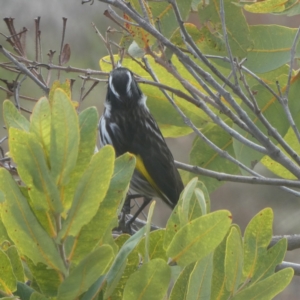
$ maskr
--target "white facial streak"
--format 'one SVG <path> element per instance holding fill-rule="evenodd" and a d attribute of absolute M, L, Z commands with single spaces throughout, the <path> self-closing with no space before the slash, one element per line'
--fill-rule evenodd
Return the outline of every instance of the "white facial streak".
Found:
<path fill-rule="evenodd" d="M 109 79 L 109 86 L 113 94 L 119 99 L 120 97 L 119 93 L 116 91 L 112 82 L 112 76 L 110 76 Z"/>
<path fill-rule="evenodd" d="M 129 71 L 126 72 L 128 76 L 128 82 L 126 87 L 126 91 L 129 97 L 132 95 L 131 87 L 132 81 L 132 76 Z"/>

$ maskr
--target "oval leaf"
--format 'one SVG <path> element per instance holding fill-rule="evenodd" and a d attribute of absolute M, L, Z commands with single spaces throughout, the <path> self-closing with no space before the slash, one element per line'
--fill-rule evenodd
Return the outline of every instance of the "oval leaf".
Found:
<path fill-rule="evenodd" d="M 206 256 L 219 245 L 227 232 L 231 223 L 232 217 L 230 212 L 225 210 L 221 210 L 203 216 L 193 220 L 179 230 L 174 237 L 167 251 L 167 255 L 172 258 L 173 261 L 182 266 L 185 266 Z"/>
<path fill-rule="evenodd" d="M 128 280 L 124 290 L 123 300 L 128 300 L 137 299 L 150 300 L 154 300 L 163 299 L 168 289 L 171 277 L 171 272 L 170 268 L 164 260 L 160 259 L 154 259 L 145 264 L 136 272 L 132 274 Z"/>
<path fill-rule="evenodd" d="M 9 173 L 5 169 L 0 169 L 0 189 L 5 195 L 5 202 L 1 204 L 1 218 L 9 236 L 14 242 L 21 254 L 28 256 L 35 264 L 41 262 L 54 269 L 59 270 L 64 273 L 66 272 L 63 262 L 52 239 L 41 226 L 32 211 L 26 200 L 20 191 L 17 185 Z"/>
<path fill-rule="evenodd" d="M 64 185 L 68 182 L 70 174 L 76 164 L 78 152 L 79 140 L 79 127 L 77 114 L 71 101 L 67 94 L 61 89 L 59 88 L 54 91 L 53 100 L 51 103 L 51 136 L 50 157 L 51 173 L 58 186 Z"/>
<path fill-rule="evenodd" d="M 108 189 L 113 172 L 115 156 L 114 149 L 110 146 L 106 146 L 99 151 L 99 152 L 95 154 L 85 172 L 81 178 L 78 184 L 77 190 L 76 190 L 73 202 L 67 217 L 58 236 L 59 239 L 65 239 L 68 235 L 76 236 L 82 227 L 88 223 L 96 214 L 100 204 L 104 198 Z"/>
<path fill-rule="evenodd" d="M 58 300 L 65 300 L 76 299 L 83 293 L 88 290 L 91 285 L 103 274 L 104 274 L 111 262 L 113 258 L 113 252 L 111 247 L 107 245 L 103 245 L 90 254 L 77 266 L 73 269 L 68 277 L 64 281 L 61 285 L 58 290 Z"/>

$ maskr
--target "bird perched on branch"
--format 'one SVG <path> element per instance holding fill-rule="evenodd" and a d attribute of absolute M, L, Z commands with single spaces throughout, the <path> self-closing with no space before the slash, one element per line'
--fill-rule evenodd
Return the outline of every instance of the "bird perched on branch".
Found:
<path fill-rule="evenodd" d="M 173 209 L 177 203 L 181 192 L 183 189 L 183 184 L 179 173 L 174 164 L 174 159 L 156 122 L 150 112 L 146 104 L 146 97 L 142 92 L 134 77 L 133 73 L 129 69 L 119 66 L 110 73 L 105 104 L 105 108 L 99 124 L 101 146 L 109 144 L 113 146 L 118 157 L 127 152 L 134 154 L 136 158 L 136 167 L 130 185 L 131 190 L 145 197 L 144 203 L 139 210 L 138 213 L 150 202 L 152 198 L 159 198 L 164 201 L 167 205 Z M 136 218 L 137 214 L 135 214 L 134 219 Z"/>

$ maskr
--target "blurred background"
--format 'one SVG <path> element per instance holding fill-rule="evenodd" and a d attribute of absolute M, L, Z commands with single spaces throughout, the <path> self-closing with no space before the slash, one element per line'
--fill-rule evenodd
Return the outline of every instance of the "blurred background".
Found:
<path fill-rule="evenodd" d="M 42 0 L 33 0 L 29 1 L 21 0 L 0 0 L 0 34 L 10 35 L 3 20 L 6 17 L 14 17 L 16 30 L 20 30 L 24 27 L 28 28 L 27 37 L 27 53 L 34 53 L 34 18 L 41 17 L 41 27 L 42 51 L 45 61 L 47 61 L 47 54 L 50 49 L 56 51 L 54 63 L 57 63 L 62 33 L 62 17 L 68 18 L 65 42 L 71 45 L 71 58 L 67 65 L 87 69 L 99 69 L 99 59 L 107 54 L 104 46 L 91 25 L 93 21 L 103 35 L 109 25 L 116 27 L 102 14 L 107 6 L 95 0 L 94 5 L 82 5 L 80 0 L 54 0 L 50 1 Z M 274 235 L 289 234 L 295 234 L 300 232 L 300 199 L 284 192 L 278 188 L 258 185 L 253 185 L 226 183 L 211 195 L 212 210 L 223 209 L 229 209 L 233 215 L 233 221 L 241 227 L 242 231 L 253 216 L 262 209 L 266 207 L 272 207 L 275 215 L 274 228 Z M 246 18 L 250 24 L 277 24 L 296 28 L 300 26 L 300 16 L 291 17 L 262 15 L 255 15 L 247 13 Z M 194 136 L 190 136 L 174 140 L 167 140 L 176 160 L 188 162 L 188 156 Z M 102 112 L 106 89 L 106 83 L 100 83 L 89 95 L 82 104 L 81 109 L 92 105 L 97 106 L 100 116 Z M 295 277 L 289 287 L 274 299 L 300 299 L 300 277 Z M 163 227 L 171 211 L 162 204 L 157 203 L 153 222 Z M 38 98 L 43 94 L 28 78 L 22 85 L 20 94 Z M 81 80 L 76 73 L 66 74 L 62 73 L 61 78 L 68 77 L 76 80 L 73 90 L 73 99 L 78 101 L 81 84 Z M 0 90 L 0 139 L 6 135 L 3 125 L 2 104 L 3 100 L 7 98 L 6 93 Z M 286 261 L 300 263 L 300 250 L 296 250 L 287 254 Z M 14 76 L 9 77 L 7 72 L 0 69 L 0 79 L 13 80 Z M 4 36 L 0 35 L 0 42 L 6 49 L 11 50 Z M 22 106 L 32 110 L 33 103 L 22 99 Z M 255 169 L 265 175 L 271 175 L 259 164 Z M 197 14 L 191 14 L 190 21 L 197 24 Z M 0 54 L 0 62 L 7 60 Z M 30 60 L 35 57 L 29 55 Z M 91 83 L 87 83 L 86 90 Z M 120 37 L 116 36 L 116 41 Z"/>

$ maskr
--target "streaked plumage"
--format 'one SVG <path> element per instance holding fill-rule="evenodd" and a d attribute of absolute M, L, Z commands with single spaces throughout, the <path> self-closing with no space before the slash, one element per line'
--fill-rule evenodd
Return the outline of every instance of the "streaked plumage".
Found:
<path fill-rule="evenodd" d="M 99 126 L 100 134 L 100 145 L 112 144 L 118 156 L 128 152 L 132 153 L 136 156 L 137 162 L 135 171 L 131 181 L 131 189 L 138 193 L 151 198 L 159 197 L 172 208 L 176 205 L 180 194 L 183 189 L 183 184 L 179 174 L 174 164 L 174 159 L 164 139 L 156 122 L 150 113 L 146 103 L 146 98 L 141 91 L 131 71 L 122 67 L 118 67 L 112 71 L 109 78 L 104 112 L 100 120 Z"/>

